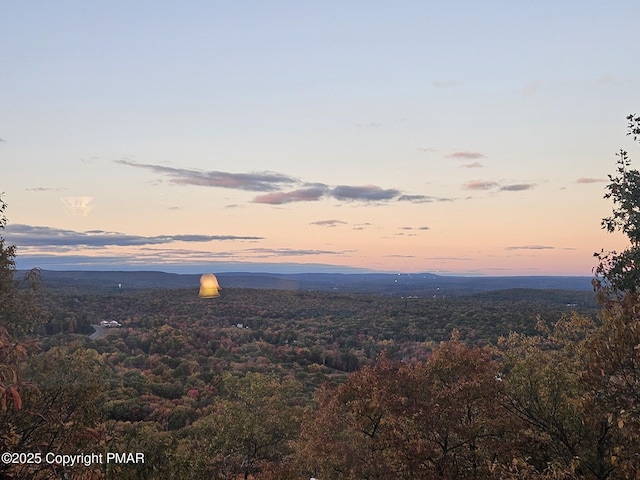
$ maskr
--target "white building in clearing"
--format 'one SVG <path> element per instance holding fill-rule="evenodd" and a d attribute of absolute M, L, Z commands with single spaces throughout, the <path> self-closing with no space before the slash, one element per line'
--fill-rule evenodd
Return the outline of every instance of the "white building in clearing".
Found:
<path fill-rule="evenodd" d="M 101 321 L 100 325 L 101 327 L 112 328 L 118 328 L 123 327 L 121 326 L 123 325 L 116 321 Z"/>

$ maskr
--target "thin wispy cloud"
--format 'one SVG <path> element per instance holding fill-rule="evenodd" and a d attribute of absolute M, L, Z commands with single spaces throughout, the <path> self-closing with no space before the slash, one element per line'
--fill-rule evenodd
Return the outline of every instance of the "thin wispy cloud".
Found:
<path fill-rule="evenodd" d="M 235 173 L 216 171 L 204 171 L 178 168 L 133 162 L 128 160 L 116 160 L 115 162 L 127 166 L 149 170 L 155 173 L 168 177 L 171 183 L 178 185 L 188 185 L 235 189 L 250 191 L 262 191 L 266 192 L 280 189 L 284 185 L 292 185 L 299 181 L 287 175 L 271 172 Z"/>
<path fill-rule="evenodd" d="M 398 201 L 418 203 L 427 203 L 441 200 L 435 197 L 420 195 L 400 195 L 397 199 Z"/>
<path fill-rule="evenodd" d="M 368 222 L 364 222 L 366 223 L 355 224 L 353 227 L 353 230 L 364 230 L 368 227 L 372 226 L 372 224 Z"/>
<path fill-rule="evenodd" d="M 339 225 L 345 225 L 348 223 L 340 220 L 332 219 L 330 220 L 323 220 L 312 222 L 311 221 L 310 225 L 315 225 L 325 227 L 335 227 Z"/>
<path fill-rule="evenodd" d="M 234 260 L 237 256 L 237 252 L 225 251 L 217 251 L 213 252 L 205 251 L 177 249 L 145 248 L 137 249 L 135 253 L 120 251 L 118 255 L 113 255 L 113 250 L 93 250 L 91 255 L 77 254 L 77 249 L 68 252 L 53 250 L 46 253 L 32 252 L 26 249 L 27 253 L 21 254 L 21 259 L 44 268 L 55 267 L 67 267 L 93 268 L 107 266 L 111 269 L 125 266 L 138 268 L 142 267 L 147 268 L 151 265 L 156 265 L 164 268 L 168 265 L 183 265 L 196 264 L 201 265 L 214 260 Z"/>
<path fill-rule="evenodd" d="M 311 188 L 307 189 L 302 189 L 286 192 L 273 192 L 257 196 L 251 201 L 254 203 L 277 205 L 295 202 L 308 201 L 319 201 L 325 194 L 327 190 L 320 188 Z"/>
<path fill-rule="evenodd" d="M 523 191 L 530 190 L 534 188 L 535 188 L 536 184 L 530 183 L 524 183 L 522 184 L 514 184 L 501 186 L 499 189 L 501 191 Z"/>
<path fill-rule="evenodd" d="M 331 194 L 335 199 L 343 201 L 359 201 L 372 202 L 390 200 L 399 196 L 401 192 L 395 189 L 384 189 L 375 185 L 355 186 L 340 185 L 334 188 L 331 192 Z"/>
<path fill-rule="evenodd" d="M 488 190 L 499 187 L 499 183 L 492 181 L 474 180 L 472 181 L 466 182 L 463 186 L 464 189 L 469 190 Z"/>
<path fill-rule="evenodd" d="M 475 258 L 465 257 L 426 257 L 423 259 L 427 260 L 436 261 L 440 260 L 445 261 L 470 261 L 475 260 Z"/>
<path fill-rule="evenodd" d="M 439 150 L 435 148 L 431 147 L 418 147 L 418 150 L 424 153 L 428 153 L 429 154 L 438 152 Z"/>
<path fill-rule="evenodd" d="M 141 258 L 162 258 L 168 260 L 175 261 L 179 259 L 186 262 L 193 261 L 209 261 L 213 258 L 220 259 L 228 259 L 237 257 L 237 252 L 220 250 L 213 251 L 168 248 L 146 247 L 142 247 L 136 251 L 136 257 Z"/>
<path fill-rule="evenodd" d="M 13 224 L 6 227 L 5 234 L 7 240 L 19 246 L 56 247 L 82 246 L 87 247 L 128 246 L 135 246 L 165 244 L 176 242 L 204 242 L 238 240 L 262 240 L 264 237 L 254 236 L 220 235 L 203 235 L 193 234 L 150 236 L 129 235 L 123 233 L 92 230 L 83 232 L 40 226 L 35 226 L 20 224 Z"/>
<path fill-rule="evenodd" d="M 327 250 L 307 249 L 277 248 L 254 248 L 250 249 L 246 249 L 241 251 L 246 254 L 251 254 L 251 256 L 260 258 L 283 257 L 291 257 L 317 255 L 343 255 L 345 252 Z"/>
<path fill-rule="evenodd" d="M 576 180 L 576 183 L 580 184 L 584 184 L 603 183 L 607 181 L 607 180 L 603 178 L 602 178 L 581 177 Z"/>
<path fill-rule="evenodd" d="M 398 227 L 402 230 L 428 230 L 431 229 L 427 226 L 416 227 L 410 226 L 405 226 L 401 227 Z"/>
<path fill-rule="evenodd" d="M 485 155 L 479 152 L 461 151 L 456 151 L 446 155 L 445 158 L 451 159 L 470 160 L 478 159 L 482 158 L 486 158 Z"/>
<path fill-rule="evenodd" d="M 27 188 L 24 190 L 28 191 L 37 192 L 58 191 L 60 191 L 64 190 L 60 188 L 40 187 L 36 187 L 32 188 Z"/>
<path fill-rule="evenodd" d="M 95 156 L 93 156 L 88 159 L 84 158 L 80 158 L 79 161 L 84 164 L 91 164 L 99 160 L 99 157 Z"/>
<path fill-rule="evenodd" d="M 510 192 L 531 190 L 537 185 L 533 183 L 524 183 L 516 184 L 500 185 L 498 182 L 485 180 L 473 180 L 462 185 L 462 188 L 466 190 L 472 190 L 479 191 L 496 189 L 496 191 L 510 191 Z"/>
<path fill-rule="evenodd" d="M 508 251 L 515 250 L 551 250 L 556 248 L 552 246 L 540 245 L 523 245 L 521 246 L 511 246 L 505 247 L 505 250 L 510 250 Z"/>
<path fill-rule="evenodd" d="M 462 168 L 466 168 L 468 169 L 475 168 L 482 168 L 484 165 L 479 162 L 476 162 L 478 161 L 467 164 L 463 164 L 458 167 Z"/>

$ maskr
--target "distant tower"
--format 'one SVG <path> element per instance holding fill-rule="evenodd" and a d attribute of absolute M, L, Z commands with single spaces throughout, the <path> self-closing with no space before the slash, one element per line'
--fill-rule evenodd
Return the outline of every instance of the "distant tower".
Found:
<path fill-rule="evenodd" d="M 200 279 L 200 287 L 199 296 L 202 298 L 209 298 L 218 297 L 220 288 L 216 277 L 212 274 L 203 274 Z"/>

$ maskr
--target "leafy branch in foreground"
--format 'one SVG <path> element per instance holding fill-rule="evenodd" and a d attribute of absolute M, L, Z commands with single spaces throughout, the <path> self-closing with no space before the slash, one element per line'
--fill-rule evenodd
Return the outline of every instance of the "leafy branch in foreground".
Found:
<path fill-rule="evenodd" d="M 595 275 L 594 284 L 595 289 L 606 296 L 610 294 L 622 295 L 626 292 L 635 293 L 640 285 L 640 172 L 636 169 L 630 169 L 631 161 L 626 151 L 620 150 L 617 155 L 617 176 L 609 175 L 610 182 L 603 198 L 612 199 L 614 206 L 612 215 L 602 220 L 602 228 L 611 233 L 619 231 L 626 235 L 630 243 L 629 247 L 619 253 L 615 251 L 607 252 L 603 250 L 593 255 L 599 259 L 599 264 L 594 270 Z M 640 116 L 628 115 L 628 133 L 636 142 L 640 137 Z"/>

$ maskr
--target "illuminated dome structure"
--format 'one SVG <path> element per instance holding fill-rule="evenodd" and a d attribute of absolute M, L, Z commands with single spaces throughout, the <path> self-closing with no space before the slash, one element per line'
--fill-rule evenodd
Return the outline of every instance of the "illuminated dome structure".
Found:
<path fill-rule="evenodd" d="M 200 287 L 199 296 L 202 298 L 210 298 L 217 297 L 221 294 L 219 292 L 220 288 L 217 279 L 214 274 L 203 274 L 200 279 Z"/>

